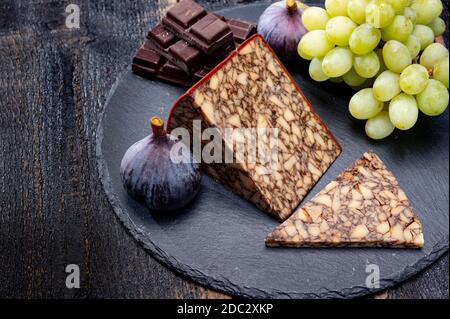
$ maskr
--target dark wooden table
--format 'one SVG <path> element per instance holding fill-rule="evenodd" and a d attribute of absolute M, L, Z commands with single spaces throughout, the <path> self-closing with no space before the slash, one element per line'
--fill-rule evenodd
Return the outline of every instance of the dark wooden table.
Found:
<path fill-rule="evenodd" d="M 33 298 L 213 298 L 226 296 L 202 287 L 176 275 L 157 262 L 140 247 L 119 222 L 109 205 L 98 178 L 95 155 L 95 132 L 105 99 L 117 75 L 128 67 L 133 53 L 140 44 L 149 25 L 153 24 L 172 0 L 91 0 L 33 0 L 0 0 L 0 297 Z M 449 257 L 447 253 L 443 258 L 421 274 L 401 285 L 375 296 L 379 298 L 449 298 Z M 81 270 L 81 289 L 67 289 L 65 268 L 68 264 L 78 264 Z M 81 25 L 79 29 L 67 29 L 65 9 L 71 2 L 80 6 Z M 202 1 L 209 9 L 218 9 L 234 4 L 238 0 Z"/>

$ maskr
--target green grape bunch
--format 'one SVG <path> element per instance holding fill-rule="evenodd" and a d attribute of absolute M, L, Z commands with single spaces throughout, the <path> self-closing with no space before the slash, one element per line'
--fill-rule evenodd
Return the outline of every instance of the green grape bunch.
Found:
<path fill-rule="evenodd" d="M 441 0 L 325 0 L 325 8 L 313 7 L 306 9 L 302 16 L 302 22 L 308 31 L 298 44 L 298 53 L 303 59 L 310 60 L 309 73 L 312 79 L 317 82 L 330 81 L 334 83 L 343 82 L 358 92 L 349 101 L 349 111 L 354 118 L 366 121 L 365 132 L 370 138 L 378 140 L 386 138 L 395 130 L 410 130 L 416 123 L 420 112 L 429 116 L 440 116 L 449 106 L 449 50 L 443 45 L 435 40 L 446 31 L 446 23 L 441 17 L 443 6 Z"/>

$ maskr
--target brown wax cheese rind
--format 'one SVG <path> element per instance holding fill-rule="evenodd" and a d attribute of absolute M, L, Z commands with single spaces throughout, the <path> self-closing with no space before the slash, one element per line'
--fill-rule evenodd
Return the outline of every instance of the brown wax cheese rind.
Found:
<path fill-rule="evenodd" d="M 352 247 L 400 247 L 421 248 L 424 244 L 424 240 L 421 223 L 411 208 L 407 197 L 394 176 L 387 168 L 378 156 L 371 152 L 366 153 L 336 179 L 330 183 L 309 202 L 297 211 L 287 220 L 266 237 L 266 246 L 311 247 Z"/>
<path fill-rule="evenodd" d="M 304 197 L 320 178 L 341 152 L 341 148 L 325 125 L 315 113 L 292 78 L 270 48 L 259 35 L 255 35 L 244 43 L 232 54 L 179 100 L 172 110 L 168 123 L 169 131 L 182 126 L 192 132 L 192 120 L 197 119 L 202 120 L 202 129 L 209 127 L 216 128 L 227 148 L 225 128 L 278 128 L 278 164 L 276 170 L 267 175 L 267 166 L 240 160 L 235 157 L 236 162 L 229 164 L 210 163 L 205 165 L 206 171 L 214 178 L 227 186 L 234 192 L 281 220 L 288 218 Z"/>

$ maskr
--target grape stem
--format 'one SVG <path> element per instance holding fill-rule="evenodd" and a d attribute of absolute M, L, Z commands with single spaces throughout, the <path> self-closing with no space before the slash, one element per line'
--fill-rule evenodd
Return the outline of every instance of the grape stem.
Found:
<path fill-rule="evenodd" d="M 287 0 L 287 6 L 288 10 L 293 11 L 298 9 L 297 4 L 295 0 Z"/>
<path fill-rule="evenodd" d="M 162 137 L 166 135 L 166 133 L 164 129 L 164 121 L 158 116 L 154 116 L 156 117 L 152 117 L 150 121 L 150 125 L 152 129 L 153 135 L 156 137 Z"/>

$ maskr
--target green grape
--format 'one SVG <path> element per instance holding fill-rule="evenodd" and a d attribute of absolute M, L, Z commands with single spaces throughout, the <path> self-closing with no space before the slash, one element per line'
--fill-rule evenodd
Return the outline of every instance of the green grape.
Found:
<path fill-rule="evenodd" d="M 434 65 L 441 59 L 449 56 L 449 52 L 445 46 L 439 43 L 432 43 L 424 50 L 420 58 L 420 64 L 430 70 L 433 69 Z"/>
<path fill-rule="evenodd" d="M 325 7 L 328 13 L 331 17 L 338 16 L 346 16 L 347 14 L 347 10 L 348 0 L 326 0 L 325 3 Z"/>
<path fill-rule="evenodd" d="M 435 36 L 436 37 L 440 36 L 441 35 L 445 32 L 446 28 L 446 26 L 445 22 L 442 18 L 438 17 L 437 17 L 430 23 L 427 26 L 431 28 L 432 29 Z"/>
<path fill-rule="evenodd" d="M 447 88 L 448 90 L 449 86 L 449 57 L 440 60 L 434 65 L 433 74 L 433 79 L 437 80 L 444 84 Z"/>
<path fill-rule="evenodd" d="M 419 64 L 413 64 L 404 69 L 400 76 L 399 84 L 401 89 L 406 93 L 410 95 L 415 95 L 419 93 L 424 90 L 428 82 L 429 75 L 427 69 L 423 66 Z"/>
<path fill-rule="evenodd" d="M 405 16 L 407 18 L 414 24 L 416 23 L 417 15 L 415 10 L 409 7 L 407 7 L 404 9 L 403 16 Z"/>
<path fill-rule="evenodd" d="M 402 14 L 404 10 L 408 3 L 408 0 L 383 0 L 387 3 L 388 3 L 393 7 L 395 14 Z"/>
<path fill-rule="evenodd" d="M 402 93 L 397 96 L 390 102 L 389 107 L 389 117 L 393 125 L 397 128 L 401 130 L 407 130 L 413 127 L 417 121 L 418 117 L 418 109 L 416 100 L 413 96 Z"/>
<path fill-rule="evenodd" d="M 383 139 L 387 137 L 394 131 L 395 127 L 391 122 L 389 116 L 389 112 L 383 111 L 371 118 L 366 122 L 365 129 L 367 136 L 373 139 L 378 140 Z"/>
<path fill-rule="evenodd" d="M 377 115 L 383 108 L 384 104 L 380 101 L 376 100 L 373 94 L 373 90 L 370 88 L 366 88 L 354 94 L 349 103 L 349 110 L 352 116 L 357 119 L 364 120 L 371 118 Z"/>
<path fill-rule="evenodd" d="M 326 34 L 329 41 L 339 46 L 348 46 L 350 36 L 356 27 L 357 26 L 350 18 L 342 16 L 332 17 L 327 23 L 326 26 Z"/>
<path fill-rule="evenodd" d="M 314 30 L 305 34 L 302 38 L 299 44 L 299 50 L 308 56 L 313 57 L 322 57 L 326 55 L 334 46 L 327 38 L 326 34 L 324 30 Z"/>
<path fill-rule="evenodd" d="M 391 24 L 394 18 L 395 13 L 393 7 L 389 4 L 381 0 L 373 0 L 366 6 L 366 22 L 376 28 L 383 28 Z"/>
<path fill-rule="evenodd" d="M 353 61 L 353 55 L 350 49 L 337 47 L 333 49 L 327 54 L 323 60 L 322 67 L 323 71 L 327 76 L 332 77 L 338 77 L 343 75 L 349 71 L 352 67 Z"/>
<path fill-rule="evenodd" d="M 418 38 L 413 35 L 410 35 L 405 43 L 404 43 L 408 49 L 410 53 L 412 59 L 416 58 L 420 52 L 421 48 L 421 44 Z"/>
<path fill-rule="evenodd" d="M 399 84 L 400 76 L 392 71 L 387 70 L 380 74 L 375 81 L 373 87 L 373 94 L 377 100 L 385 102 L 389 101 L 400 93 L 401 89 Z"/>
<path fill-rule="evenodd" d="M 433 30 L 429 27 L 424 25 L 419 24 L 415 25 L 415 26 L 412 34 L 419 39 L 421 46 L 421 50 L 423 50 L 429 45 L 434 42 L 434 34 Z"/>
<path fill-rule="evenodd" d="M 383 48 L 383 56 L 384 62 L 387 68 L 392 71 L 397 73 L 401 73 L 406 67 L 412 63 L 412 60 L 410 52 L 406 46 L 400 42 L 395 40 L 391 40 L 386 42 Z"/>
<path fill-rule="evenodd" d="M 396 40 L 401 42 L 405 42 L 413 31 L 414 27 L 413 23 L 407 18 L 403 16 L 397 15 L 391 24 L 381 30 L 381 34 L 383 41 Z"/>
<path fill-rule="evenodd" d="M 431 116 L 436 116 L 440 115 L 447 109 L 449 101 L 449 94 L 447 89 L 444 84 L 439 81 L 433 79 L 429 79 L 426 88 L 420 93 L 416 97 L 419 108 L 424 114 Z"/>
<path fill-rule="evenodd" d="M 343 82 L 343 78 L 341 77 L 333 77 L 335 78 L 330 78 L 330 81 L 334 83 L 341 83 Z"/>
<path fill-rule="evenodd" d="M 416 11 L 417 15 L 417 24 L 427 24 L 436 18 L 440 16 L 443 10 L 443 6 L 441 0 L 416 0 L 412 3 L 411 7 Z"/>
<path fill-rule="evenodd" d="M 367 79 L 362 77 L 357 74 L 353 68 L 349 71 L 342 77 L 345 83 L 347 84 L 351 87 L 358 87 L 362 85 L 366 82 Z"/>
<path fill-rule="evenodd" d="M 371 78 L 375 76 L 376 76 L 379 71 L 380 67 L 380 62 L 378 57 L 376 53 L 372 51 L 372 52 L 369 53 L 365 55 L 359 56 L 361 55 L 355 55 L 353 64 L 355 69 L 356 73 L 362 77 L 367 78 Z"/>
<path fill-rule="evenodd" d="M 310 63 L 309 68 L 309 73 L 312 79 L 318 82 L 322 82 L 328 80 L 329 78 L 328 76 L 323 73 L 322 67 L 322 63 L 323 59 L 318 58 L 314 58 Z"/>
<path fill-rule="evenodd" d="M 354 30 L 350 37 L 349 41 L 349 45 L 352 52 L 359 55 L 364 55 L 374 50 L 377 46 L 380 41 L 381 37 L 381 32 L 377 29 L 368 24 L 362 24 Z"/>
<path fill-rule="evenodd" d="M 305 54 L 301 48 L 300 45 L 299 45 L 297 49 L 298 53 L 300 57 L 306 60 L 311 60 L 314 58 L 310 56 Z"/>
<path fill-rule="evenodd" d="M 303 24 L 308 31 L 319 30 L 325 30 L 326 24 L 330 18 L 330 17 L 325 9 L 318 7 L 308 7 L 303 13 L 301 17 L 302 19 Z"/>
<path fill-rule="evenodd" d="M 366 16 L 365 15 L 365 11 L 366 7 L 370 1 L 368 0 L 349 0 L 347 8 L 347 13 L 350 18 L 357 24 L 361 24 L 365 23 Z"/>

